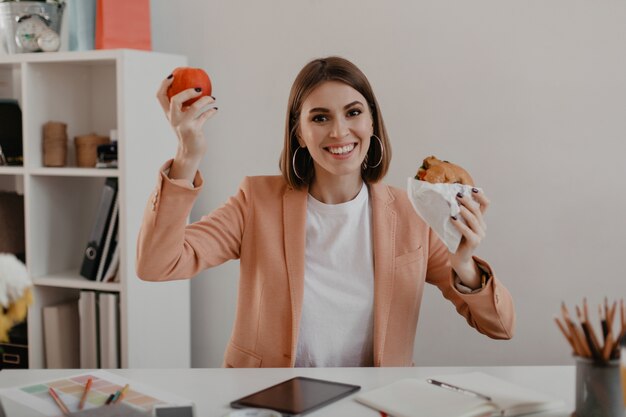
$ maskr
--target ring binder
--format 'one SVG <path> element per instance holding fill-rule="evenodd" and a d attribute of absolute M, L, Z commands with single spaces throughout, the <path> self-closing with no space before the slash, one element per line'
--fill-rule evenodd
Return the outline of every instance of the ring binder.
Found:
<path fill-rule="evenodd" d="M 113 219 L 113 207 L 116 200 L 117 189 L 118 187 L 117 178 L 108 177 L 105 182 L 102 192 L 99 206 L 95 222 L 92 229 L 84 254 L 83 262 L 80 271 L 80 275 L 91 280 L 96 280 L 101 258 L 107 254 L 103 255 L 105 242 L 108 228 Z"/>

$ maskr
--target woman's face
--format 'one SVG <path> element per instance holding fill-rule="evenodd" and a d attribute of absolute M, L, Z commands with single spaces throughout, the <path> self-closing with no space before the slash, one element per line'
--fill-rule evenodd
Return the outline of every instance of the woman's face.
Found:
<path fill-rule="evenodd" d="M 300 146 L 308 148 L 314 162 L 317 176 L 327 174 L 337 176 L 356 174 L 360 176 L 361 166 L 370 145 L 370 138 L 373 133 L 373 121 L 367 102 L 363 95 L 349 85 L 336 81 L 326 81 L 314 89 L 304 101 L 300 114 L 298 137 Z"/>

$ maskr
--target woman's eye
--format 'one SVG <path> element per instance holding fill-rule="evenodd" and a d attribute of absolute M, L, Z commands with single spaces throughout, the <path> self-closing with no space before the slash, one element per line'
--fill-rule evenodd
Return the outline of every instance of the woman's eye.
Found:
<path fill-rule="evenodd" d="M 327 121 L 328 119 L 328 117 L 324 115 L 315 115 L 312 119 L 313 122 L 318 122 L 316 123 Z"/>
<path fill-rule="evenodd" d="M 352 117 L 360 115 L 363 112 L 359 109 L 353 109 L 348 112 L 348 116 L 352 116 Z"/>

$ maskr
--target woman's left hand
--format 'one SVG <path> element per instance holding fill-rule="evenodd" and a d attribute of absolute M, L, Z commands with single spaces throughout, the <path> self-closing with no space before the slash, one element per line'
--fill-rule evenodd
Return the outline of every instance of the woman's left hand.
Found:
<path fill-rule="evenodd" d="M 486 224 L 483 216 L 487 209 L 490 203 L 484 193 L 476 188 L 473 188 L 471 195 L 457 194 L 457 200 L 461 210 L 460 214 L 467 224 L 463 224 L 458 218 L 452 218 L 452 222 L 457 229 L 461 232 L 462 238 L 458 248 L 454 254 L 450 253 L 450 260 L 452 266 L 462 279 L 464 274 L 458 273 L 476 269 L 472 256 L 486 235 Z"/>

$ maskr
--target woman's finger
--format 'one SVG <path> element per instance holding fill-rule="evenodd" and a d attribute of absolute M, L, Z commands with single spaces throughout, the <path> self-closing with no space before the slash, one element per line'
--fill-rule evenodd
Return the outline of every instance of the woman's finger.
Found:
<path fill-rule="evenodd" d="M 457 201 L 460 205 L 464 205 L 467 208 L 472 212 L 475 213 L 479 213 L 480 211 L 480 203 L 472 198 L 472 196 L 459 192 L 456 196 L 457 200 Z"/>
<path fill-rule="evenodd" d="M 203 96 L 183 111 L 180 118 L 179 123 L 181 125 L 187 125 L 194 130 L 198 130 L 202 128 L 202 126 L 214 112 L 214 111 L 208 114 L 206 113 L 215 108 L 209 106 L 216 101 L 213 97 L 207 96 Z"/>
<path fill-rule="evenodd" d="M 217 113 L 218 109 L 217 107 L 213 107 L 213 108 L 208 109 L 200 114 L 196 119 L 196 122 L 201 126 L 210 118 Z"/>
<path fill-rule="evenodd" d="M 481 239 L 485 236 L 485 231 L 482 225 L 480 219 L 473 213 L 469 211 L 467 207 L 461 205 L 461 212 L 460 214 L 465 221 L 468 228 Z"/>
<path fill-rule="evenodd" d="M 177 94 L 171 97 L 170 102 L 170 111 L 173 110 L 182 111 L 186 111 L 189 106 L 183 109 L 183 103 L 189 100 L 202 94 L 202 90 L 198 88 L 191 88 L 184 90 Z"/>
<path fill-rule="evenodd" d="M 460 207 L 463 207 L 470 212 L 477 218 L 478 224 L 481 228 L 486 229 L 486 225 L 483 218 L 480 204 L 468 195 L 464 195 L 458 192 L 457 197 L 457 201 Z"/>
<path fill-rule="evenodd" d="M 164 112 L 168 115 L 170 107 L 170 103 L 167 95 L 167 91 L 169 87 L 173 81 L 173 75 L 170 75 L 162 81 L 158 90 L 156 96 Z"/>
<path fill-rule="evenodd" d="M 472 188 L 472 196 L 480 205 L 480 211 L 484 214 L 487 210 L 489 206 L 490 202 L 490 201 L 485 195 L 483 191 L 477 188 Z"/>
<path fill-rule="evenodd" d="M 480 242 L 478 235 L 471 230 L 467 225 L 462 222 L 457 218 L 452 218 L 452 223 L 462 235 L 464 239 L 466 244 L 473 248 L 477 247 Z"/>
<path fill-rule="evenodd" d="M 215 98 L 211 96 L 202 96 L 193 103 L 185 108 L 184 111 L 185 115 L 184 119 L 192 119 L 197 117 L 206 110 L 208 110 L 209 105 L 215 102 Z"/>

